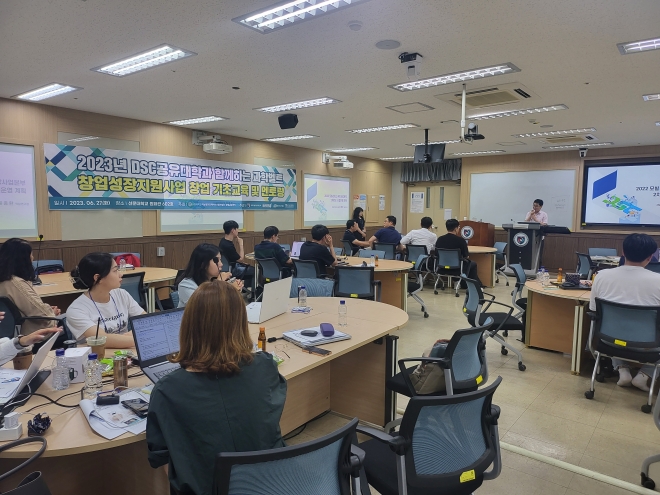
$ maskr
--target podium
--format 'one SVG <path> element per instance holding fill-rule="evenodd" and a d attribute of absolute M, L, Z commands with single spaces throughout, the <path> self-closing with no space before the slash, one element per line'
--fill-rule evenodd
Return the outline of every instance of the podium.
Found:
<path fill-rule="evenodd" d="M 476 246 L 494 247 L 494 225 L 489 223 L 465 220 L 460 222 L 460 233 L 469 245 Z"/>
<path fill-rule="evenodd" d="M 547 225 L 543 225 L 533 222 L 521 222 L 513 224 L 503 224 L 502 226 L 508 233 L 507 258 L 508 264 L 520 264 L 523 268 L 527 276 L 535 276 L 541 264 L 543 243 L 546 235 L 554 233 L 561 234 L 571 234 L 570 230 L 565 227 Z M 507 268 L 506 273 L 511 270 Z"/>

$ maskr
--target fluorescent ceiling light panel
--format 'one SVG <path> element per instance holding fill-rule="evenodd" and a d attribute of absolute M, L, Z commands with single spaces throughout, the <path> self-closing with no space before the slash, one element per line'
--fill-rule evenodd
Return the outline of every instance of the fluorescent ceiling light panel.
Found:
<path fill-rule="evenodd" d="M 460 139 L 456 139 L 454 140 L 434 141 L 429 141 L 428 145 L 443 144 L 449 144 L 460 143 L 461 141 Z M 422 146 L 426 144 L 427 143 L 421 142 L 423 143 L 417 143 L 407 144 L 410 146 Z"/>
<path fill-rule="evenodd" d="M 82 88 L 56 83 L 52 83 L 50 84 L 19 95 L 13 96 L 13 98 L 31 101 L 39 101 L 82 89 Z"/>
<path fill-rule="evenodd" d="M 70 142 L 80 142 L 84 141 L 93 140 L 99 139 L 99 137 L 91 136 L 85 136 L 83 137 L 75 138 L 67 140 Z"/>
<path fill-rule="evenodd" d="M 660 126 L 660 121 L 658 122 L 655 123 L 656 126 Z"/>
<path fill-rule="evenodd" d="M 501 153 L 505 153 L 505 151 L 503 150 L 491 150 L 487 151 L 482 151 L 464 152 L 460 152 L 450 154 L 453 156 L 463 156 L 480 155 L 497 154 Z"/>
<path fill-rule="evenodd" d="M 477 80 L 489 77 L 518 72 L 521 70 L 511 63 L 505 63 L 486 67 L 436 76 L 415 81 L 411 81 L 394 85 L 387 86 L 400 91 L 409 91 L 431 87 L 472 80 Z"/>
<path fill-rule="evenodd" d="M 477 115 L 467 117 L 468 120 L 482 120 L 506 117 L 525 115 L 541 113 L 560 110 L 565 110 L 569 108 L 563 104 L 559 104 L 557 105 L 553 105 L 541 107 L 523 109 L 517 110 L 503 111 Z"/>
<path fill-rule="evenodd" d="M 269 33 L 282 28 L 290 26 L 295 23 L 313 19 L 323 15 L 335 12 L 368 1 L 368 0 L 288 0 L 232 19 L 236 23 L 255 30 L 263 34 Z"/>
<path fill-rule="evenodd" d="M 415 158 L 412 156 L 406 156 L 402 157 L 395 157 L 379 158 L 380 160 L 397 161 L 412 160 Z"/>
<path fill-rule="evenodd" d="M 163 45 L 158 47 L 112 63 L 91 69 L 94 71 L 119 77 L 123 77 L 134 73 L 140 71 L 149 69 L 184 58 L 196 55 L 196 53 L 169 45 Z"/>
<path fill-rule="evenodd" d="M 342 101 L 327 97 L 323 97 L 319 98 L 290 103 L 259 108 L 255 108 L 254 110 L 269 113 L 274 113 L 306 108 L 330 104 L 339 103 Z"/>
<path fill-rule="evenodd" d="M 585 128 L 565 130 L 538 132 L 520 134 L 512 135 L 512 137 L 521 138 L 529 138 L 542 137 L 562 135 L 571 134 L 584 134 L 597 131 L 593 127 L 591 128 Z"/>
<path fill-rule="evenodd" d="M 365 151 L 375 150 L 379 148 L 369 147 L 359 147 L 357 148 L 349 148 L 333 149 L 327 150 L 327 151 L 335 153 L 352 152 Z"/>
<path fill-rule="evenodd" d="M 621 54 L 623 55 L 635 53 L 639 53 L 645 51 L 660 49 L 660 38 L 654 38 L 650 39 L 616 44 Z"/>
<path fill-rule="evenodd" d="M 351 130 L 347 130 L 346 132 L 359 134 L 362 133 L 367 133 L 384 131 L 414 128 L 420 127 L 416 124 L 408 123 L 409 124 L 404 124 L 383 126 L 377 127 L 358 129 Z"/>
<path fill-rule="evenodd" d="M 660 94 L 649 94 L 647 95 L 643 95 L 643 100 L 646 101 L 653 101 L 660 100 Z"/>
<path fill-rule="evenodd" d="M 167 124 L 178 125 L 188 125 L 204 123 L 219 121 L 230 120 L 226 118 L 217 116 L 208 116 L 206 117 L 194 118 L 174 121 L 166 122 Z"/>
<path fill-rule="evenodd" d="M 543 147 L 543 149 L 551 149 L 555 150 L 562 149 L 576 149 L 588 147 L 607 146 L 613 145 L 613 142 L 602 142 L 600 143 L 587 143 L 583 144 L 565 145 L 560 145 Z"/>
<path fill-rule="evenodd" d="M 262 141 L 275 142 L 306 139 L 316 138 L 319 136 L 311 135 L 299 135 L 295 136 L 276 137 L 270 138 L 263 138 Z"/>

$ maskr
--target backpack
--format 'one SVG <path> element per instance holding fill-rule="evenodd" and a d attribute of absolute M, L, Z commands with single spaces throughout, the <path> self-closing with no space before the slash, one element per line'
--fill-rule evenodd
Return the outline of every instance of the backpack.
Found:
<path fill-rule="evenodd" d="M 433 394 L 445 391 L 446 385 L 444 374 L 444 370 L 436 363 L 428 363 L 421 362 L 409 377 L 416 392 L 421 395 Z M 425 350 L 421 357 L 443 357 L 448 343 L 446 340 L 440 340 L 435 343 L 433 347 Z"/>

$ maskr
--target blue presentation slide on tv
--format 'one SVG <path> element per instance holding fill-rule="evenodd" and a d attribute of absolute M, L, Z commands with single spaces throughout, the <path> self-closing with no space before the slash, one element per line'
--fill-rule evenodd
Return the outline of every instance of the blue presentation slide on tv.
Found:
<path fill-rule="evenodd" d="M 592 167 L 587 169 L 587 184 L 585 202 L 584 223 L 591 224 L 617 224 L 660 225 L 660 164 L 651 164 L 647 165 L 634 165 L 603 167 Z"/>

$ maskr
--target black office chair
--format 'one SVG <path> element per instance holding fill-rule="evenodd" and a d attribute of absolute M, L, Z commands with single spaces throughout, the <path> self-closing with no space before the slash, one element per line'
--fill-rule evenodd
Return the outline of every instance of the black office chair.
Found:
<path fill-rule="evenodd" d="M 298 291 L 300 286 L 305 286 L 307 293 L 307 297 L 332 297 L 334 294 L 334 280 L 318 278 L 292 278 L 292 282 L 290 292 L 290 298 L 298 298 Z"/>
<path fill-rule="evenodd" d="M 344 254 L 344 249 L 340 247 L 333 247 L 334 252 L 335 256 L 343 256 Z"/>
<path fill-rule="evenodd" d="M 467 285 L 467 290 L 463 308 L 463 312 L 467 318 L 469 323 L 474 327 L 484 325 L 489 318 L 493 318 L 493 323 L 490 329 L 486 333 L 487 336 L 493 339 L 501 345 L 501 355 L 507 355 L 509 350 L 513 352 L 518 358 L 518 367 L 520 371 L 525 371 L 527 367 L 523 364 L 521 352 L 502 339 L 498 333 L 501 330 L 517 330 L 522 331 L 524 328 L 522 322 L 512 316 L 514 307 L 495 301 L 495 296 L 483 292 L 481 288 L 477 282 L 464 276 L 462 277 Z M 486 312 L 493 303 L 510 309 L 507 313 L 501 312 Z M 483 297 L 488 296 L 489 300 Z"/>
<path fill-rule="evenodd" d="M 420 255 L 429 256 L 428 250 L 426 245 L 414 245 L 410 244 L 406 246 L 406 260 L 411 263 L 415 264 Z"/>
<path fill-rule="evenodd" d="M 492 396 L 501 382 L 500 376 L 492 384 L 477 391 L 451 396 L 438 396 L 412 397 L 407 406 L 399 431 L 394 436 L 372 427 L 358 426 L 356 431 L 373 438 L 358 445 L 365 453 L 364 467 L 368 483 L 382 495 L 406 495 L 410 494 L 431 495 L 466 495 L 474 493 L 486 480 L 495 479 L 501 472 L 501 455 L 497 422 L 500 414 L 500 408 L 492 404 Z"/>
<path fill-rule="evenodd" d="M 358 257 L 363 258 L 369 258 L 372 256 L 378 256 L 380 260 L 381 259 L 385 259 L 385 251 L 380 250 L 362 249 L 358 251 Z"/>
<path fill-rule="evenodd" d="M 63 260 L 39 260 L 31 262 L 35 271 L 35 275 L 45 274 L 50 273 L 63 273 L 64 269 Z"/>
<path fill-rule="evenodd" d="M 648 263 L 645 268 L 655 273 L 660 273 L 660 262 L 650 262 L 652 263 Z"/>
<path fill-rule="evenodd" d="M 281 493 L 298 494 L 356 495 L 361 493 L 360 472 L 364 458 L 364 451 L 352 445 L 358 422 L 357 417 L 334 432 L 317 439 L 298 445 L 261 451 L 221 453 L 216 456 L 212 492 L 215 495 L 241 495 L 248 494 L 276 495 Z"/>
<path fill-rule="evenodd" d="M 124 272 L 122 278 L 121 288 L 127 291 L 140 306 L 147 312 L 147 302 L 146 295 L 148 290 L 144 285 L 144 280 L 145 272 L 134 272 L 128 273 Z M 160 304 L 160 300 L 156 298 L 159 310 L 163 310 Z"/>
<path fill-rule="evenodd" d="M 65 316 L 44 317 L 40 316 L 23 316 L 21 312 L 11 299 L 4 297 L 0 297 L 0 312 L 5 312 L 4 319 L 0 321 L 0 338 L 7 338 L 12 339 L 17 336 L 22 334 L 21 327 L 27 321 L 57 321 L 57 326 L 63 328 L 62 334 L 58 338 L 53 347 L 55 349 L 62 347 L 64 341 L 72 339 L 72 334 L 66 325 Z M 36 350 L 41 346 L 37 343 Z"/>
<path fill-rule="evenodd" d="M 387 243 L 381 243 L 375 242 L 373 246 L 374 250 L 378 251 L 382 251 L 385 253 L 383 257 L 384 259 L 395 260 L 396 258 L 396 250 L 397 244 Z"/>
<path fill-rule="evenodd" d="M 520 264 L 514 264 L 509 266 L 512 270 L 516 279 L 515 287 L 511 294 L 512 294 L 512 306 L 518 311 L 512 315 L 515 318 L 520 320 L 523 326 L 521 341 L 525 341 L 527 297 L 522 297 L 523 290 L 527 279 L 527 277 L 524 270 Z M 503 330 L 503 336 L 508 337 L 508 330 Z"/>
<path fill-rule="evenodd" d="M 615 303 L 596 298 L 596 311 L 586 313 L 592 318 L 588 343 L 591 352 L 596 360 L 592 374 L 590 389 L 584 393 L 587 399 L 594 399 L 594 381 L 605 381 L 600 373 L 600 359 L 604 357 L 615 358 L 636 363 L 652 365 L 655 367 L 653 374 L 647 402 L 641 408 L 642 412 L 651 413 L 653 392 L 658 372 L 660 357 L 660 306 L 638 306 Z"/>
<path fill-rule="evenodd" d="M 259 266 L 259 281 L 256 283 L 263 288 L 265 284 L 283 279 L 282 268 L 279 262 L 274 258 L 261 258 L 256 260 Z M 261 300 L 263 294 L 262 290 L 256 300 L 257 301 Z"/>
<path fill-rule="evenodd" d="M 221 265 L 222 264 L 221 272 L 232 272 L 233 270 L 233 264 L 229 262 L 227 258 L 221 253 L 220 254 Z"/>
<path fill-rule="evenodd" d="M 502 275 L 506 280 L 506 286 L 509 286 L 509 280 L 507 275 L 504 271 L 508 266 L 508 262 L 506 252 L 507 242 L 495 242 L 493 247 L 497 250 L 495 254 L 496 260 L 496 283 L 499 283 L 499 275 Z"/>
<path fill-rule="evenodd" d="M 576 272 L 580 274 L 580 278 L 584 280 L 590 279 L 593 273 L 594 265 L 589 255 L 583 253 L 575 252 L 578 258 L 578 262 Z"/>
<path fill-rule="evenodd" d="M 425 303 L 418 294 L 423 288 L 424 276 L 422 271 L 422 267 L 425 266 L 428 256 L 421 253 L 413 264 L 413 268 L 409 272 L 409 276 L 407 290 L 407 295 L 416 300 L 420 305 L 425 318 L 429 318 Z M 414 275 L 417 278 L 412 282 L 411 277 Z"/>
<path fill-rule="evenodd" d="M 374 280 L 374 267 L 361 267 L 337 266 L 335 269 L 335 288 L 334 292 L 336 297 L 340 297 L 366 299 L 370 299 L 377 301 L 381 301 L 381 284 L 380 280 Z"/>
<path fill-rule="evenodd" d="M 460 286 L 461 276 L 463 272 L 463 261 L 460 249 L 450 249 L 436 248 L 436 264 L 435 268 L 436 280 L 434 286 L 434 294 L 438 294 L 437 288 L 438 282 L 441 282 L 441 290 L 445 289 L 444 283 L 440 278 L 445 275 L 448 279 L 448 285 L 451 285 L 452 279 L 456 278 L 455 291 L 455 296 L 459 297 L 458 291 Z"/>
<path fill-rule="evenodd" d="M 185 272 L 185 270 L 177 270 L 177 274 L 172 285 L 162 286 L 157 288 L 157 291 L 165 288 L 169 288 L 170 290 L 168 297 L 165 299 L 158 299 L 159 303 L 159 309 L 164 310 L 174 309 L 178 307 L 179 301 L 178 286 L 182 279 Z"/>
<path fill-rule="evenodd" d="M 344 253 L 345 256 L 352 256 L 353 254 L 353 246 L 351 242 L 344 240 L 340 241 L 342 242 Z"/>
<path fill-rule="evenodd" d="M 292 258 L 293 264 L 293 276 L 297 278 L 320 278 L 321 276 L 319 267 L 317 262 L 313 260 L 301 260 Z"/>

